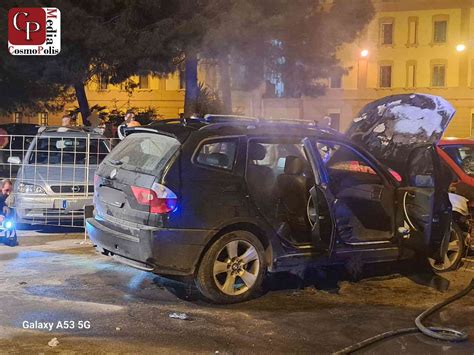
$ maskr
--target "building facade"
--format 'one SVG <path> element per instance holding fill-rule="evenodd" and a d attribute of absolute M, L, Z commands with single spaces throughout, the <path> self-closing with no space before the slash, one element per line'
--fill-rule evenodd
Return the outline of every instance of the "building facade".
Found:
<path fill-rule="evenodd" d="M 327 78 L 328 88 L 325 95 L 317 98 L 305 97 L 299 99 L 269 98 L 265 94 L 268 88 L 265 84 L 251 92 L 232 90 L 233 111 L 248 115 L 275 118 L 294 118 L 330 122 L 332 127 L 344 131 L 358 112 L 366 103 L 384 96 L 401 93 L 419 92 L 443 96 L 455 106 L 457 113 L 447 131 L 446 135 L 461 137 L 474 136 L 474 0 L 373 0 L 377 14 L 357 40 L 340 48 L 338 55 L 347 73 L 341 77 Z M 110 85 L 100 80 L 94 80 L 88 84 L 87 93 L 90 105 L 106 106 L 110 110 L 126 110 L 130 108 L 154 108 L 163 118 L 176 117 L 184 110 L 184 77 L 182 72 L 166 77 L 148 75 L 130 78 L 139 85 L 131 93 L 122 85 Z M 202 64 L 199 69 L 199 80 L 217 91 L 219 80 L 215 67 Z M 49 115 L 48 124 L 59 124 L 58 115 Z M 39 121 L 41 117 L 30 117 L 28 121 Z M 330 6 L 331 0 L 322 0 Z"/>
<path fill-rule="evenodd" d="M 442 96 L 452 103 L 457 112 L 445 135 L 461 137 L 474 136 L 474 0 L 374 0 L 376 15 L 366 29 L 356 41 L 341 48 L 338 55 L 342 64 L 347 70 L 347 74 L 340 78 L 331 78 L 327 80 L 328 89 L 324 96 L 317 98 L 285 99 L 261 99 L 260 91 L 247 96 L 243 93 L 235 93 L 234 103 L 248 114 L 277 118 L 282 117 L 293 117 L 319 120 L 329 117 L 333 127 L 342 131 L 346 129 L 359 110 L 367 103 L 380 97 L 402 93 L 418 92 Z"/>

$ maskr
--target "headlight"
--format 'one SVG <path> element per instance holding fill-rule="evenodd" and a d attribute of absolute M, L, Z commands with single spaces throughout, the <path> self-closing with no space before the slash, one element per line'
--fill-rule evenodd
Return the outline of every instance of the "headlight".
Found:
<path fill-rule="evenodd" d="M 21 183 L 18 186 L 17 191 L 18 193 L 33 194 L 44 194 L 46 193 L 42 187 L 37 185 Z"/>

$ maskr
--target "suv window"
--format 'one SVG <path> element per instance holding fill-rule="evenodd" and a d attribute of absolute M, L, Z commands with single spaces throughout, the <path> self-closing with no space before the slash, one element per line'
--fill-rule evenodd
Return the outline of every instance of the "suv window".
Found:
<path fill-rule="evenodd" d="M 167 163 L 179 148 L 180 144 L 175 138 L 163 135 L 150 133 L 134 133 L 126 138 L 116 146 L 114 150 L 106 157 L 105 162 L 120 163 L 122 168 L 135 171 L 141 171 L 148 173 L 157 174 L 161 172 Z"/>
<path fill-rule="evenodd" d="M 363 157 L 347 146 L 325 142 L 317 143 L 317 147 L 324 163 L 329 176 L 329 182 L 335 192 L 342 189 L 364 184 L 372 184 L 383 185 L 383 180 Z"/>
<path fill-rule="evenodd" d="M 202 144 L 200 148 L 196 158 L 196 162 L 202 165 L 229 170 L 233 169 L 235 160 L 238 142 L 238 139 L 225 139 L 227 140 L 222 140 L 210 142 Z"/>

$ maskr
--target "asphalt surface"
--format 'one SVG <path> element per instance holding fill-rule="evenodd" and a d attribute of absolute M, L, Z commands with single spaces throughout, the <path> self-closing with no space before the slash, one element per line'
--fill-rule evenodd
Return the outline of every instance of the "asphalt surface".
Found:
<path fill-rule="evenodd" d="M 401 267 L 390 264 L 367 267 L 357 281 L 341 270 L 313 273 L 307 276 L 305 281 L 289 275 L 278 275 L 270 278 L 267 286 L 269 291 L 260 298 L 246 303 L 229 306 L 210 305 L 200 300 L 192 287 L 130 268 L 97 254 L 89 244 L 84 242 L 82 234 L 44 233 L 25 231 L 20 237 L 20 246 L 12 248 L 0 244 L 0 354 L 79 353 L 208 353 L 331 353 L 352 344 L 385 331 L 413 326 L 415 317 L 425 309 L 464 288 L 474 276 L 474 266 L 465 265 L 459 271 L 446 274 L 440 277 L 415 269 L 409 264 Z M 474 292 L 430 318 L 428 324 L 450 326 L 468 331 L 470 339 L 463 343 L 450 343 L 434 341 L 418 333 L 388 340 L 366 349 L 362 353 L 436 353 L 474 354 Z M 170 318 L 171 313 L 186 313 L 187 320 Z M 59 343 L 54 348 L 47 344 L 55 337 Z"/>

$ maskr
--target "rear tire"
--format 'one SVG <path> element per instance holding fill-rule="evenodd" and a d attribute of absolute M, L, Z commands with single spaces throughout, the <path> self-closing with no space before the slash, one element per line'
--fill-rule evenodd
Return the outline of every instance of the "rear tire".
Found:
<path fill-rule="evenodd" d="M 435 263 L 435 260 L 431 258 L 427 259 L 433 271 L 437 273 L 441 273 L 456 270 L 459 266 L 461 260 L 465 253 L 465 249 L 464 236 L 463 232 L 459 226 L 454 222 L 451 227 L 450 235 L 450 239 L 447 252 L 444 256 L 444 259 L 442 263 Z"/>
<path fill-rule="evenodd" d="M 200 264 L 195 280 L 196 285 L 203 296 L 211 302 L 222 304 L 227 304 L 241 302 L 248 300 L 256 296 L 260 292 L 266 270 L 265 253 L 261 242 L 255 235 L 247 231 L 240 230 L 227 233 L 223 235 L 211 245 L 204 255 Z"/>

